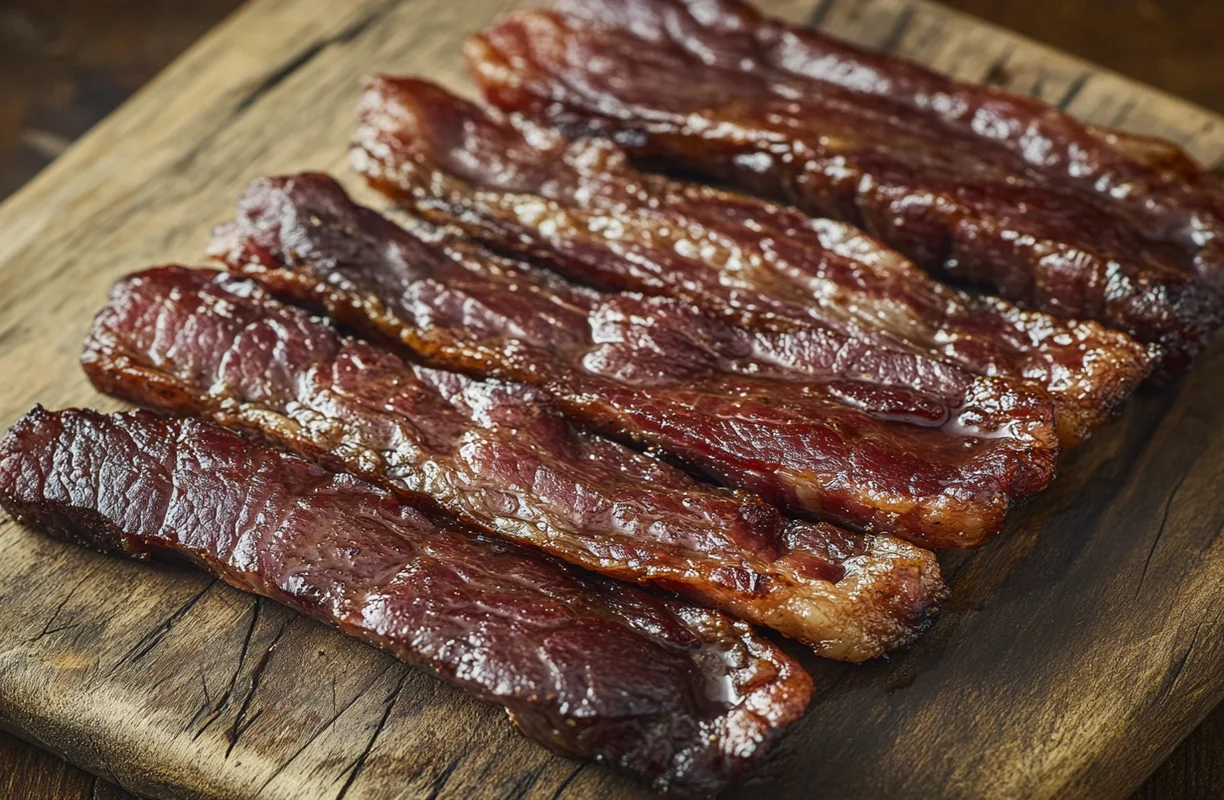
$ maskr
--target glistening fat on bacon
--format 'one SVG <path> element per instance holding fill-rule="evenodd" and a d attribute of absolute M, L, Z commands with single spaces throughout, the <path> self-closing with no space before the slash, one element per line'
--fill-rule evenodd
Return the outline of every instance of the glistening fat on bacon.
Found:
<path fill-rule="evenodd" d="M 204 415 L 225 424 L 243 427 L 312 457 L 323 457 L 393 491 L 409 502 L 436 504 L 487 533 L 539 548 L 566 561 L 609 576 L 672 590 L 755 623 L 774 627 L 834 659 L 861 661 L 910 643 L 926 626 L 945 591 L 932 553 L 891 537 L 853 534 L 830 525 L 789 521 L 757 497 L 699 484 L 679 470 L 607 440 L 571 429 L 541 390 L 521 384 L 485 381 L 410 365 L 388 351 L 341 335 L 328 325 L 280 303 L 250 281 L 211 271 L 163 266 L 122 279 L 96 319 L 81 359 L 87 373 L 101 391 L 165 412 Z"/>
<path fill-rule="evenodd" d="M 253 277 L 277 294 L 321 308 L 345 324 L 395 344 L 438 367 L 529 383 L 547 389 L 565 413 L 591 428 L 656 447 L 721 480 L 785 506 L 873 532 L 890 532 L 921 544 L 960 547 L 980 544 L 1000 529 L 1012 504 L 1041 490 L 1052 477 L 1058 452 L 1052 405 L 1045 395 L 980 377 L 960 394 L 887 386 L 839 372 L 836 362 L 819 374 L 786 363 L 793 349 L 812 345 L 807 332 L 768 334 L 732 327 L 681 301 L 626 293 L 606 293 L 570 284 L 550 273 L 498 257 L 445 232 L 418 225 L 411 232 L 354 203 L 330 177 L 311 174 L 255 181 L 240 202 L 238 219 L 217 231 L 210 249 L 234 271 Z"/>
<path fill-rule="evenodd" d="M 788 726 L 799 719 L 812 694 L 811 681 L 798 664 L 741 622 L 678 601 L 658 599 L 626 584 L 581 574 L 546 556 L 430 518 L 384 491 L 349 475 L 330 473 L 294 455 L 253 444 L 211 423 L 157 418 L 146 412 L 108 416 L 89 411 L 44 412 L 40 407 L 21 419 L 0 442 L 0 505 L 20 520 L 51 535 L 131 558 L 185 558 L 241 589 L 269 597 L 441 676 L 483 700 L 504 705 L 522 732 L 558 752 L 603 761 L 643 776 L 657 788 L 701 797 L 713 794 L 744 774 Z"/>
<path fill-rule="evenodd" d="M 969 384 L 975 375 L 1004 377 L 1040 386 L 1055 400 L 1062 445 L 1075 446 L 1118 411 L 1149 370 L 1146 349 L 1126 335 L 1092 322 L 1066 321 L 994 298 L 976 297 L 937 282 L 906 259 L 844 223 L 808 217 L 796 209 L 636 170 L 619 147 L 606 138 L 571 141 L 530 121 L 483 110 L 423 80 L 382 76 L 372 81 L 361 103 L 361 124 L 354 141 L 353 162 L 374 186 L 434 222 L 454 225 L 491 248 L 540 263 L 578 281 L 688 300 L 734 325 L 765 331 L 811 330 L 846 368 L 885 385 Z M 794 350 L 793 360 L 811 359 L 809 351 Z"/>
<path fill-rule="evenodd" d="M 758 193 L 795 203 L 809 212 L 854 223 L 939 275 L 986 285 L 999 294 L 1055 315 L 1102 321 L 1152 345 L 1164 374 L 1181 373 L 1219 327 L 1224 276 L 1224 188 L 1173 144 L 1087 127 L 1037 101 L 952 80 L 894 58 L 870 54 L 805 29 L 770 20 L 738 0 L 562 0 L 553 11 L 521 11 L 470 40 L 467 53 L 474 74 L 490 101 L 508 110 L 536 113 L 572 136 L 613 136 L 635 156 L 735 184 Z"/>

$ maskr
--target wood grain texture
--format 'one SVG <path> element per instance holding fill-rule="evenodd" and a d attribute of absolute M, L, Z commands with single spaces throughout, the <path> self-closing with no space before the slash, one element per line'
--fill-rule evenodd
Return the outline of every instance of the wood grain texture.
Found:
<path fill-rule="evenodd" d="M 822 692 L 809 715 L 742 795 L 806 796 L 813 785 L 840 796 L 964 796 L 1120 796 L 1133 789 L 1223 696 L 1224 506 L 1214 492 L 1224 474 L 1224 349 L 1216 347 L 1192 376 L 1174 391 L 1148 395 L 1068 462 L 1060 479 L 988 550 L 945 560 L 957 599 L 933 632 L 912 653 L 855 669 L 807 659 Z M 177 797 L 604 797 L 640 795 L 640 787 L 603 769 L 558 758 L 514 734 L 502 714 L 331 631 L 189 571 L 116 562 L 39 538 L 3 521 L 0 540 L 0 722 L 141 794 Z M 0 423 L 7 424 L 33 404 L 115 406 L 90 390 L 74 364 L 82 335 L 111 282 L 124 271 L 168 260 L 197 261 L 209 226 L 226 218 L 242 184 L 257 174 L 308 168 L 341 171 L 360 76 L 376 70 L 418 72 L 465 89 L 455 43 L 513 0 L 359 0 L 341 5 L 318 0 L 258 0 L 224 25 L 0 210 Z M 935 6 L 896 0 L 777 0 L 764 6 L 874 46 L 883 45 L 961 75 L 1035 90 L 1094 120 L 1173 135 L 1210 162 L 1224 156 L 1220 118 Z"/>
<path fill-rule="evenodd" d="M 1195 799 L 1224 797 L 1224 705 L 1220 705 L 1174 752 L 1132 797 L 1132 800 L 1169 800 L 1173 798 Z"/>
<path fill-rule="evenodd" d="M 0 198 L 9 194 L 60 154 L 67 146 L 170 62 L 202 34 L 240 4 L 238 0 L 195 0 L 189 3 L 170 3 L 160 0 L 4 0 L 0 10 Z"/>
<path fill-rule="evenodd" d="M 5 739 L 4 746 L 0 748 L 0 797 L 27 800 L 64 800 L 68 798 L 89 798 L 97 780 L 50 753 L 18 740 L 8 741 L 7 735 L 0 735 Z"/>
<path fill-rule="evenodd" d="M 1221 65 L 1220 31 L 1224 31 L 1224 3 L 1198 0 L 1031 0 L 1021 3 L 1011 0 L 944 0 L 945 4 L 1102 65 L 1216 111 L 1224 111 L 1224 69 Z"/>

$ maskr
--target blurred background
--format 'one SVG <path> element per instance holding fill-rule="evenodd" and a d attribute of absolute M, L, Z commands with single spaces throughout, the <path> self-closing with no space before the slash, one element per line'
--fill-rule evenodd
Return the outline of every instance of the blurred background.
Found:
<path fill-rule="evenodd" d="M 13 193 L 242 2 L 235 0 L 0 0 L 0 200 Z M 976 15 L 1224 114 L 1224 0 L 945 0 L 945 5 Z M 24 800 L 125 800 L 131 797 L 115 786 L 78 770 L 51 755 L 0 732 L 0 797 Z M 1224 708 L 1217 710 L 1151 778 L 1134 798 L 1224 798 Z"/>

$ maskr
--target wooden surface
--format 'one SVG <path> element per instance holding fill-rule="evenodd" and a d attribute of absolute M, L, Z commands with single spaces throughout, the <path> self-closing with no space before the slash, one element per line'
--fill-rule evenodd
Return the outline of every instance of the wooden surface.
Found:
<path fill-rule="evenodd" d="M 187 4 L 170 0 L 5 0 L 0 3 L 0 196 L 5 197 L 62 153 L 64 149 L 240 4 L 238 0 L 193 0 Z"/>
<path fill-rule="evenodd" d="M 1224 28 L 1224 3 L 1211 0 L 1010 0 L 947 0 L 946 4 L 1124 74 L 1219 112 L 1224 112 L 1224 50 L 1220 45 L 1220 35 Z"/>
<path fill-rule="evenodd" d="M 813 784 L 840 793 L 974 796 L 1121 795 L 1132 789 L 1220 698 L 1224 509 L 1213 493 L 1224 469 L 1219 397 L 1224 354 L 1218 346 L 1178 391 L 1142 398 L 1123 420 L 1070 460 L 1058 484 L 1015 522 L 1007 539 L 973 556 L 946 560 L 957 598 L 932 635 L 906 656 L 860 669 L 809 662 L 824 693 L 805 722 L 745 793 L 796 795 Z M 596 768 L 556 759 L 513 734 L 500 715 L 329 631 L 184 571 L 117 563 L 51 543 L 0 522 L 0 682 L 0 717 L 132 790 L 164 794 L 299 796 L 454 795 L 598 796 L 637 788 Z M 357 78 L 373 68 L 418 71 L 460 86 L 455 37 L 509 2 L 354 2 L 338 11 L 322 0 L 261 0 L 223 28 L 0 211 L 0 375 L 20 377 L 0 384 L 0 421 L 6 424 L 38 399 L 50 406 L 84 403 L 112 407 L 87 389 L 74 366 L 80 337 L 111 280 L 126 269 L 173 258 L 196 259 L 206 228 L 225 217 L 243 180 L 261 172 L 309 167 L 341 169 Z M 871 45 L 883 44 L 964 76 L 1042 92 L 1099 121 L 1171 135 L 1214 162 L 1224 153 L 1219 119 L 936 9 L 903 2 L 845 0 L 822 5 L 821 24 Z M 768 4 L 799 19 L 813 10 L 797 1 Z"/>

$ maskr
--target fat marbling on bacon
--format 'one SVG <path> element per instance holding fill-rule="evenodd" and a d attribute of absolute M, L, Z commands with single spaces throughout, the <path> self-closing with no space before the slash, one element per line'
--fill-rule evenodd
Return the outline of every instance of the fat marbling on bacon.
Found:
<path fill-rule="evenodd" d="M 490 534 L 542 549 L 564 560 L 608 576 L 668 589 L 795 637 L 826 657 L 859 662 L 910 643 L 926 626 L 945 591 L 933 554 L 892 537 L 859 535 L 824 524 L 790 521 L 757 497 L 697 483 L 684 472 L 598 436 L 574 431 L 540 389 L 520 384 L 479 380 L 408 364 L 389 351 L 339 334 L 329 325 L 276 301 L 251 281 L 211 271 L 162 266 L 126 277 L 115 287 L 86 341 L 81 363 L 94 384 L 104 392 L 163 412 L 199 415 L 251 431 L 313 458 L 323 458 L 398 493 L 406 502 L 433 504 Z"/>
<path fill-rule="evenodd" d="M 809 334 L 749 332 L 708 316 L 683 301 L 628 293 L 608 293 L 573 285 L 548 272 L 499 257 L 452 234 L 419 224 L 410 231 L 353 202 L 330 177 L 309 174 L 255 181 L 240 201 L 238 219 L 217 231 L 211 249 L 233 271 L 255 278 L 275 294 L 324 309 L 342 323 L 401 347 L 433 366 L 528 383 L 545 388 L 564 412 L 586 426 L 655 447 L 733 486 L 757 493 L 778 504 L 872 532 L 890 532 L 920 544 L 959 547 L 980 544 L 1000 529 L 1012 504 L 1042 489 L 1053 476 L 1058 450 L 1052 405 L 1045 395 L 980 377 L 959 394 L 886 386 L 841 373 L 837 362 L 815 375 L 810 363 L 797 370 L 788 361 L 793 351 L 813 345 Z"/>
<path fill-rule="evenodd" d="M 17 423 L 0 442 L 0 504 L 19 520 L 60 538 L 135 559 L 185 558 L 240 589 L 271 598 L 444 678 L 483 700 L 503 705 L 524 734 L 561 753 L 603 761 L 646 777 L 656 788 L 707 797 L 743 775 L 785 729 L 799 719 L 812 694 L 811 681 L 799 665 L 740 621 L 678 601 L 656 598 L 626 584 L 582 574 L 548 557 L 440 520 L 351 475 L 332 473 L 291 454 L 254 444 L 213 423 L 158 418 L 146 412 L 110 415 L 89 411 L 46 412 L 39 407 Z"/>
<path fill-rule="evenodd" d="M 1224 191 L 1217 180 L 1172 144 L 1085 126 L 1039 101 L 956 81 L 895 58 L 870 54 L 815 32 L 768 19 L 738 0 L 562 0 L 554 10 L 530 10 L 513 15 L 468 42 L 469 63 L 488 100 L 505 109 L 537 114 L 572 136 L 611 135 L 637 158 L 698 173 L 859 226 L 939 275 L 984 285 L 1005 297 L 1059 316 L 1100 320 L 1151 345 L 1163 375 L 1179 375 L 1220 326 L 1224 265 Z"/>
<path fill-rule="evenodd" d="M 928 386 L 932 376 L 968 385 L 975 375 L 1012 378 L 1042 387 L 1055 401 L 1062 445 L 1073 447 L 1117 412 L 1148 373 L 1147 351 L 1130 337 L 1092 322 L 1066 321 L 988 297 L 976 297 L 937 282 L 901 256 L 843 222 L 811 218 L 797 210 L 713 188 L 637 171 L 616 144 L 604 138 L 569 142 L 550 129 L 481 109 L 423 80 L 382 76 L 372 81 L 361 104 L 361 124 L 354 141 L 353 161 L 373 186 L 434 222 L 454 225 L 491 248 L 544 265 L 580 282 L 682 298 L 735 325 L 765 331 L 811 330 L 844 365 L 883 385 Z M 886 354 L 868 367 L 855 352 Z"/>

